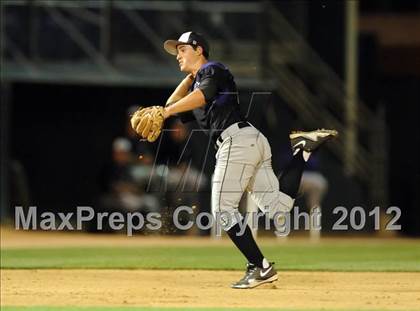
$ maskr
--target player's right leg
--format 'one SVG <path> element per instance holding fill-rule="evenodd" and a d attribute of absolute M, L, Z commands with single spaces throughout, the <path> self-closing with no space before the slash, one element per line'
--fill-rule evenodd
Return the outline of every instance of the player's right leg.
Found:
<path fill-rule="evenodd" d="M 321 129 L 321 130 L 306 132 L 301 131 L 290 134 L 291 143 L 293 150 L 293 158 L 282 174 L 279 180 L 280 186 L 280 190 L 293 198 L 296 198 L 301 181 L 302 174 L 306 164 L 312 152 L 316 151 L 320 147 L 326 142 L 338 135 L 337 131 Z"/>
<path fill-rule="evenodd" d="M 336 130 L 321 129 L 307 132 L 299 131 L 294 132 L 289 135 L 291 142 L 292 147 L 294 152 L 298 149 L 302 149 L 304 151 L 308 152 L 312 152 L 318 149 L 322 144 L 338 135 L 338 133 Z"/>
<path fill-rule="evenodd" d="M 293 158 L 281 175 L 279 180 L 273 171 L 271 164 L 271 149 L 269 144 L 265 137 L 259 140 L 260 148 L 265 155 L 265 159 L 258 168 L 250 182 L 249 187 L 251 191 L 251 197 L 261 210 L 268 213 L 271 218 L 280 212 L 289 212 L 292 208 L 300 185 L 301 177 L 307 161 L 312 151 L 316 150 L 324 143 L 338 134 L 333 130 L 319 130 L 310 132 L 297 132 L 290 135 L 294 154 Z"/>

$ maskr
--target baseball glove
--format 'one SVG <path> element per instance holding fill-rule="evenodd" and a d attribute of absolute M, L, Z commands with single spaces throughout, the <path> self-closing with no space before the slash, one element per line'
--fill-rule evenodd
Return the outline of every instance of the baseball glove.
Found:
<path fill-rule="evenodd" d="M 132 115 L 130 122 L 132 127 L 138 135 L 150 142 L 154 142 L 159 136 L 161 132 L 163 126 L 164 120 L 164 116 L 163 112 L 164 108 L 160 106 L 150 106 L 152 107 L 140 108 Z"/>

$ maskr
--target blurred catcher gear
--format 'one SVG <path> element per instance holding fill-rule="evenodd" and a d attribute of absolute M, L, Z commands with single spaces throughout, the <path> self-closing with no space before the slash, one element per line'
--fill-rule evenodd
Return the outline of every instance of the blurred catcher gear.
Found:
<path fill-rule="evenodd" d="M 140 107 L 132 116 L 130 121 L 132 127 L 138 135 L 150 142 L 154 142 L 159 136 L 161 132 L 165 118 L 164 117 L 164 108 L 160 106 L 153 106 L 144 108 Z"/>
<path fill-rule="evenodd" d="M 297 149 L 302 149 L 308 152 L 312 152 L 319 148 L 322 144 L 338 135 L 338 133 L 336 130 L 322 129 L 312 131 L 308 132 L 299 131 L 293 132 L 289 135 L 291 142 L 292 147 L 294 152 Z"/>

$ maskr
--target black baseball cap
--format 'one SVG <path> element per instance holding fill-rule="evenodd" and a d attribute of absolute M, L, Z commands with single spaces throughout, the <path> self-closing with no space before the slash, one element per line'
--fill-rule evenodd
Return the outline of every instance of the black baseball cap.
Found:
<path fill-rule="evenodd" d="M 178 40 L 166 40 L 164 43 L 164 48 L 168 53 L 173 55 L 177 55 L 177 47 L 178 45 L 187 44 L 196 47 L 196 46 L 200 46 L 203 48 L 204 54 L 207 58 L 208 56 L 210 51 L 210 47 L 207 41 L 201 34 L 195 32 L 189 31 L 191 32 L 186 32 L 181 35 Z"/>

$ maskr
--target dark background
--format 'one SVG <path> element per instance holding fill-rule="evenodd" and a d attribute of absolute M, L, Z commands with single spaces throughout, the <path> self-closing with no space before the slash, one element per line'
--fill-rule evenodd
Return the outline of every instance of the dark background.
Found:
<path fill-rule="evenodd" d="M 92 205 L 99 190 L 101 168 L 110 160 L 112 139 L 123 134 L 127 107 L 138 104 L 163 104 L 173 89 L 165 88 L 77 85 L 48 83 L 13 83 L 9 95 L 11 99 L 10 114 L 10 147 L 11 159 L 16 159 L 22 164 L 28 179 L 30 194 L 30 203 L 36 205 L 42 210 L 51 209 L 69 211 L 80 205 Z M 385 68 L 384 57 L 398 59 L 401 55 L 401 49 L 382 51 L 375 35 L 361 33 L 359 37 L 359 76 L 361 97 L 374 109 L 385 108 L 388 140 L 388 171 L 389 183 L 386 190 L 389 195 L 389 206 L 395 205 L 402 209 L 402 233 L 409 235 L 420 235 L 420 201 L 419 136 L 420 74 L 413 72 L 394 72 Z M 344 7 L 341 1 L 311 1 L 308 6 L 307 17 L 308 41 L 319 53 L 323 59 L 335 69 L 339 75 L 343 76 L 344 26 Z M 287 134 L 297 117 L 274 93 L 269 99 L 261 98 L 261 103 L 252 113 L 250 118 L 272 142 L 274 167 L 278 170 L 281 165 L 280 147 L 287 143 Z M 325 202 L 327 211 L 338 205 L 348 206 L 361 205 L 370 210 L 376 205 L 367 198 L 366 191 L 357 181 L 343 177 L 337 158 L 327 152 L 321 152 L 320 157 L 324 174 L 334 181 Z M 361 13 L 401 13 L 420 12 L 419 1 L 360 1 Z M 274 104 L 281 119 L 279 123 L 280 130 L 276 133 L 267 132 L 258 109 L 265 109 L 264 104 Z M 195 163 L 200 163 L 203 150 L 200 136 L 193 143 Z M 242 106 L 248 104 L 251 90 L 239 86 Z M 206 173 L 211 174 L 213 162 L 206 164 Z M 13 206 L 21 202 L 11 202 Z M 278 133 L 286 133 L 279 137 Z"/>

